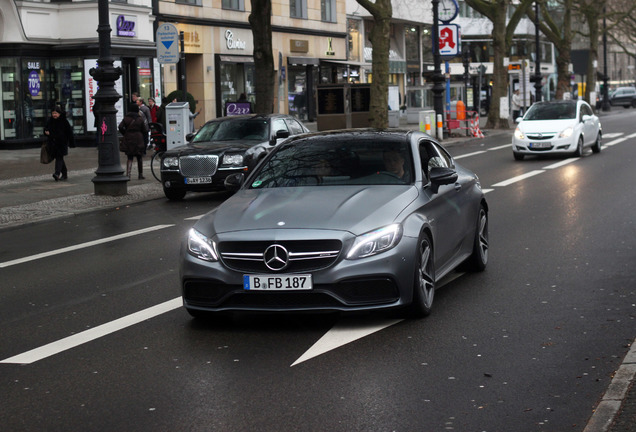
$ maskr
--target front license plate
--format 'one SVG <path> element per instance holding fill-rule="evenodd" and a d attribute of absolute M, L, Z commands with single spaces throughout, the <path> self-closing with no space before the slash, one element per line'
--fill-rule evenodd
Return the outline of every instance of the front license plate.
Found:
<path fill-rule="evenodd" d="M 287 291 L 292 290 L 310 290 L 313 288 L 312 283 L 312 278 L 310 274 L 298 274 L 296 275 L 244 275 L 244 289 L 249 290 Z"/>
<path fill-rule="evenodd" d="M 185 183 L 188 184 L 204 184 L 211 183 L 212 181 L 212 177 L 208 176 L 204 177 L 185 178 Z"/>
<path fill-rule="evenodd" d="M 531 142 L 529 145 L 530 148 L 538 148 L 536 149 L 550 148 L 551 146 L 551 142 Z"/>

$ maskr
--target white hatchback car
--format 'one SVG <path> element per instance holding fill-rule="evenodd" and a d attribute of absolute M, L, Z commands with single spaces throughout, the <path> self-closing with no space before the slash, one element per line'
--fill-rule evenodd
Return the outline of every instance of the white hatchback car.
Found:
<path fill-rule="evenodd" d="M 517 119 L 518 124 L 512 139 L 512 147 L 514 158 L 521 161 L 526 155 L 559 154 L 578 156 L 582 155 L 584 147 L 591 147 L 594 153 L 600 153 L 602 144 L 602 130 L 600 120 L 594 113 L 589 104 L 582 100 L 562 100 L 558 101 L 539 102 L 532 105 L 521 119 Z"/>

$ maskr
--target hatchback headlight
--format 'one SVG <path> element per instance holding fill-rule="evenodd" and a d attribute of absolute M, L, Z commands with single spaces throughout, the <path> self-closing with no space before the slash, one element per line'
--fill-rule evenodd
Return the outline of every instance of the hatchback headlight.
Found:
<path fill-rule="evenodd" d="M 179 163 L 179 161 L 178 157 L 167 157 L 163 159 L 162 163 L 165 168 L 171 168 L 178 167 Z"/>
<path fill-rule="evenodd" d="M 573 127 L 568 127 L 559 134 L 559 138 L 567 138 L 573 135 Z"/>
<path fill-rule="evenodd" d="M 218 254 L 216 250 L 216 244 L 204 235 L 194 229 L 189 230 L 187 242 L 188 251 L 197 258 L 208 261 L 218 261 Z"/>
<path fill-rule="evenodd" d="M 515 130 L 514 135 L 517 139 L 521 140 L 525 139 L 525 135 L 524 134 L 518 126 Z"/>
<path fill-rule="evenodd" d="M 402 226 L 399 224 L 392 224 L 361 235 L 356 238 L 352 247 L 347 256 L 347 259 L 359 259 L 375 255 L 389 250 L 398 244 L 402 235 Z"/>
<path fill-rule="evenodd" d="M 224 155 L 222 164 L 225 165 L 234 165 L 239 166 L 243 164 L 243 155 L 239 154 L 227 154 L 225 155 Z"/>

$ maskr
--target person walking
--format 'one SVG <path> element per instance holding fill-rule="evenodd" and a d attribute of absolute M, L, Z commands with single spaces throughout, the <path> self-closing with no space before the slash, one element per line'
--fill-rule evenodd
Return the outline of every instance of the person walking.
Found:
<path fill-rule="evenodd" d="M 148 104 L 151 116 L 151 120 L 153 123 L 157 123 L 161 121 L 161 119 L 162 113 L 161 115 L 162 108 L 158 105 L 156 103 L 154 98 L 148 98 Z"/>
<path fill-rule="evenodd" d="M 151 130 L 150 129 L 150 123 L 152 122 L 152 118 L 150 110 L 145 104 L 144 98 L 138 97 L 137 96 L 136 103 L 139 109 L 139 115 L 143 117 L 147 131 Z M 144 142 L 145 146 L 149 146 L 149 134 L 144 135 Z M 145 148 L 143 154 L 146 154 Z"/>
<path fill-rule="evenodd" d="M 123 142 L 122 149 L 127 157 L 127 162 L 126 175 L 130 177 L 133 162 L 133 158 L 137 158 L 138 174 L 138 179 L 144 179 L 143 172 L 143 164 L 142 157 L 145 150 L 144 135 L 147 136 L 148 132 L 144 119 L 140 114 L 138 105 L 132 102 L 129 107 L 128 112 L 124 118 L 120 123 L 118 127 L 119 131 L 123 136 Z"/>
<path fill-rule="evenodd" d="M 522 101 L 518 89 L 514 91 L 512 98 L 512 117 L 513 122 L 516 122 L 516 119 L 522 115 Z"/>
<path fill-rule="evenodd" d="M 56 182 L 59 180 L 66 180 L 68 177 L 68 170 L 64 160 L 64 156 L 68 155 L 68 147 L 75 147 L 74 137 L 72 128 L 67 120 L 64 112 L 60 106 L 56 105 L 53 109 L 44 129 L 44 132 L 48 139 L 48 142 L 55 160 L 55 170 L 53 177 Z"/>

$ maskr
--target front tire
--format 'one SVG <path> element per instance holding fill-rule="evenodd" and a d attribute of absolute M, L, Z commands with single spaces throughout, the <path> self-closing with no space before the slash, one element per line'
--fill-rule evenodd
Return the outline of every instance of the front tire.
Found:
<path fill-rule="evenodd" d="M 421 318 L 427 316 L 431 313 L 435 290 L 435 272 L 433 247 L 429 234 L 423 233 L 418 241 L 417 257 L 413 290 L 413 298 L 411 306 L 410 304 L 409 316 L 413 318 Z"/>
<path fill-rule="evenodd" d="M 600 133 L 597 136 L 596 140 L 592 148 L 593 153 L 600 153 L 602 149 L 602 137 Z"/>
<path fill-rule="evenodd" d="M 522 161 L 523 160 L 525 155 L 521 153 L 513 152 L 514 159 L 518 161 Z"/>
<path fill-rule="evenodd" d="M 489 240 L 488 221 L 488 215 L 483 205 L 480 208 L 478 215 L 477 224 L 472 253 L 466 261 L 466 266 L 469 271 L 482 271 L 486 268 L 488 261 Z"/>
<path fill-rule="evenodd" d="M 163 190 L 165 195 L 169 200 L 174 201 L 178 201 L 182 200 L 185 196 L 186 195 L 186 191 L 182 189 L 168 189 L 164 187 Z"/>
<path fill-rule="evenodd" d="M 577 147 L 574 153 L 574 157 L 581 157 L 583 153 L 583 138 L 584 137 L 580 136 L 578 142 Z"/>

